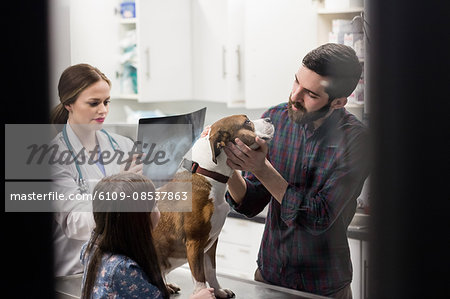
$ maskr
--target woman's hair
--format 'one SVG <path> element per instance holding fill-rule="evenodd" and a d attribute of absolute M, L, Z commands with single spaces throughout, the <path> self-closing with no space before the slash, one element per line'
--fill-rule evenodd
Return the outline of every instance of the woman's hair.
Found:
<path fill-rule="evenodd" d="M 50 122 L 54 124 L 66 124 L 68 117 L 68 112 L 65 106 L 74 103 L 80 94 L 82 92 L 93 84 L 101 80 L 106 81 L 110 87 L 111 85 L 110 80 L 98 69 L 88 64 L 76 64 L 65 69 L 61 75 L 58 85 L 58 92 L 60 103 L 52 110 Z"/>
<path fill-rule="evenodd" d="M 135 261 L 143 270 L 146 275 L 145 278 L 159 289 L 164 298 L 170 298 L 159 266 L 157 253 L 153 241 L 150 213 L 153 209 L 155 204 L 154 200 L 142 200 L 135 195 L 144 192 L 154 192 L 155 188 L 152 182 L 145 176 L 133 173 L 124 172 L 103 178 L 94 188 L 93 209 L 94 218 L 96 225 L 85 251 L 83 260 L 88 261 L 85 283 L 82 292 L 82 298 L 90 298 L 98 273 L 98 268 L 105 253 L 125 255 Z M 104 200 L 109 198 L 117 200 Z"/>
<path fill-rule="evenodd" d="M 329 102 L 336 98 L 346 97 L 350 96 L 353 91 L 356 87 L 359 81 L 362 71 L 362 66 L 357 57 L 356 53 L 351 47 L 340 44 L 331 43 L 327 43 L 309 52 L 304 58 L 302 62 L 304 66 L 322 76 L 327 76 L 330 80 L 329 84 L 325 89 L 329 96 Z"/>

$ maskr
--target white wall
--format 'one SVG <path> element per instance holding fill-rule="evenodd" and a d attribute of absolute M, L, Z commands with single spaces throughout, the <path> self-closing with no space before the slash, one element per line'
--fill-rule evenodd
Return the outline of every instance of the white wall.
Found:
<path fill-rule="evenodd" d="M 191 101 L 140 103 L 134 100 L 113 99 L 109 116 L 106 123 L 113 124 L 118 124 L 125 123 L 127 115 L 124 108 L 126 105 L 135 110 L 154 110 L 159 109 L 165 114 L 179 114 L 191 112 L 207 106 L 207 112 L 205 124 L 209 124 L 225 116 L 235 114 L 245 114 L 251 119 L 259 118 L 265 109 L 230 108 L 224 103 L 220 103 L 195 100 Z M 49 6 L 50 10 L 49 15 L 49 33 L 50 51 L 49 55 L 50 65 L 50 88 L 51 106 L 54 107 L 59 101 L 57 94 L 57 86 L 59 77 L 64 69 L 71 65 L 70 22 L 70 4 L 71 0 L 49 0 Z M 355 108 L 348 111 L 353 113 L 360 119 L 362 119 L 362 109 Z M 280 103 L 287 100 L 287 99 L 279 99 Z M 286 90 L 286 94 L 289 94 L 290 90 Z M 113 88 L 118 88 L 118 86 L 113 86 Z"/>
<path fill-rule="evenodd" d="M 49 45 L 49 68 L 50 72 L 49 77 L 49 87 L 50 105 L 53 109 L 59 102 L 57 87 L 60 75 L 71 63 L 70 36 L 70 0 L 48 0 L 49 16 L 49 31 L 48 35 Z"/>
<path fill-rule="evenodd" d="M 125 105 L 136 111 L 138 110 L 147 111 L 159 110 L 165 114 L 182 114 L 192 112 L 207 106 L 207 112 L 205 120 L 205 125 L 210 124 L 223 117 L 235 114 L 246 114 L 251 119 L 255 119 L 260 118 L 263 113 L 266 109 L 229 108 L 225 103 L 219 103 L 195 100 L 189 101 L 166 102 L 144 103 L 139 103 L 134 100 L 123 100 L 113 99 L 110 104 L 110 111 L 106 122 L 110 124 L 121 124 L 126 122 Z M 346 108 L 349 112 L 354 114 L 358 119 L 362 120 L 362 109 L 358 108 Z M 279 103 L 283 102 L 282 98 Z"/>
<path fill-rule="evenodd" d="M 191 101 L 164 102 L 148 103 L 139 103 L 134 100 L 124 100 L 112 99 L 110 106 L 110 112 L 106 123 L 114 124 L 118 124 L 126 122 L 126 115 L 124 107 L 128 106 L 134 110 L 159 110 L 165 114 L 182 114 L 192 112 L 207 106 L 207 111 L 205 121 L 205 125 L 210 124 L 223 117 L 235 114 L 246 114 L 251 119 L 255 119 L 260 118 L 265 109 L 228 108 L 225 103 L 219 103 L 195 100 Z"/>

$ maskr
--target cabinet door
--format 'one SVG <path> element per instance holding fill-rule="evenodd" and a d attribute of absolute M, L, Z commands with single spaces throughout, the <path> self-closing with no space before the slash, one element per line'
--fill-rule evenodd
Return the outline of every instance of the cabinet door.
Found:
<path fill-rule="evenodd" d="M 262 236 L 264 229 L 264 224 L 257 223 L 252 221 L 228 217 L 227 218 L 218 239 L 217 251 L 216 255 L 217 271 L 218 272 L 243 278 L 253 280 L 254 275 L 257 265 L 256 261 Z"/>
<path fill-rule="evenodd" d="M 316 2 L 309 0 L 245 0 L 245 26 L 244 30 L 245 40 L 245 99 L 247 108 L 266 108 L 288 100 L 294 79 L 294 75 L 300 66 L 304 55 L 317 46 L 316 13 Z"/>
<path fill-rule="evenodd" d="M 119 83 L 116 77 L 116 73 L 119 65 L 119 43 L 118 39 L 119 27 L 118 19 L 115 13 L 118 1 L 104 0 L 70 0 L 70 48 L 71 64 L 86 63 L 90 64 L 100 69 L 112 82 L 111 96 L 113 97 L 120 92 Z"/>
<path fill-rule="evenodd" d="M 362 280 L 361 273 L 361 266 L 362 252 L 361 254 L 362 241 L 355 239 L 348 239 L 350 250 L 352 264 L 353 272 L 353 279 L 351 285 L 352 294 L 354 299 L 361 299 L 361 284 Z"/>
<path fill-rule="evenodd" d="M 228 92 L 227 103 L 229 107 L 243 106 L 245 103 L 245 67 L 244 63 L 245 59 L 245 38 L 244 34 L 245 14 L 245 1 L 239 0 L 228 0 L 228 8 L 227 45 L 228 52 L 227 61 L 227 86 Z"/>
<path fill-rule="evenodd" d="M 192 78 L 191 55 L 191 8 L 190 1 L 182 0 L 143 0 L 137 2 L 137 32 L 138 38 L 137 43 L 139 60 L 138 75 L 138 83 L 139 101 L 147 102 L 152 101 L 183 100 L 192 99 Z"/>
<path fill-rule="evenodd" d="M 227 82 L 226 80 L 228 72 L 227 63 L 227 56 L 229 53 L 227 47 L 227 0 L 192 0 L 192 20 L 193 26 L 192 30 L 193 50 L 193 75 L 194 79 L 193 86 L 194 99 L 218 102 L 226 102 L 227 96 Z"/>

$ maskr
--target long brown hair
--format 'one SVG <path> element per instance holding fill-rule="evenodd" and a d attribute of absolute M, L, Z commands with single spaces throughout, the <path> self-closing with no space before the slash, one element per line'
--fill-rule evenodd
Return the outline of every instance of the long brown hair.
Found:
<path fill-rule="evenodd" d="M 148 281 L 159 289 L 164 298 L 170 298 L 158 263 L 158 256 L 153 241 L 150 213 L 153 209 L 155 204 L 154 200 L 141 200 L 140 192 L 154 192 L 155 188 L 152 182 L 145 176 L 133 173 L 124 172 L 103 178 L 94 188 L 93 209 L 96 226 L 86 249 L 84 260 L 88 262 L 85 282 L 82 292 L 82 298 L 90 298 L 98 273 L 98 269 L 104 254 L 108 253 L 125 255 L 135 261 L 143 270 L 147 277 Z M 112 198 L 116 195 L 116 200 L 104 200 L 107 196 Z M 140 198 L 135 198 L 138 193 Z"/>
<path fill-rule="evenodd" d="M 88 64 L 76 64 L 65 69 L 61 75 L 58 85 L 58 92 L 60 103 L 51 111 L 51 123 L 56 124 L 66 124 L 68 117 L 68 112 L 65 106 L 72 104 L 76 101 L 81 92 L 82 92 L 93 84 L 101 80 L 106 81 L 111 88 L 111 81 L 98 69 Z"/>

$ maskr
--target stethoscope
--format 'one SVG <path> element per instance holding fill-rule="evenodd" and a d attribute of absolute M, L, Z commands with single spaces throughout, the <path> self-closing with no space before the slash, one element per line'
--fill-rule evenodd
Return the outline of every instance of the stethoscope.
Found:
<path fill-rule="evenodd" d="M 78 178 L 77 183 L 79 187 L 79 189 L 82 194 L 88 192 L 88 186 L 84 178 L 83 178 L 81 170 L 76 157 L 72 146 L 69 140 L 67 133 L 66 124 L 65 124 L 62 131 L 63 138 L 68 148 L 68 149 L 72 156 L 74 160 L 75 166 L 78 173 Z M 106 130 L 102 129 L 100 131 L 104 133 L 107 136 L 110 143 L 114 151 L 116 151 L 120 148 L 118 144 L 114 138 L 106 131 Z"/>

